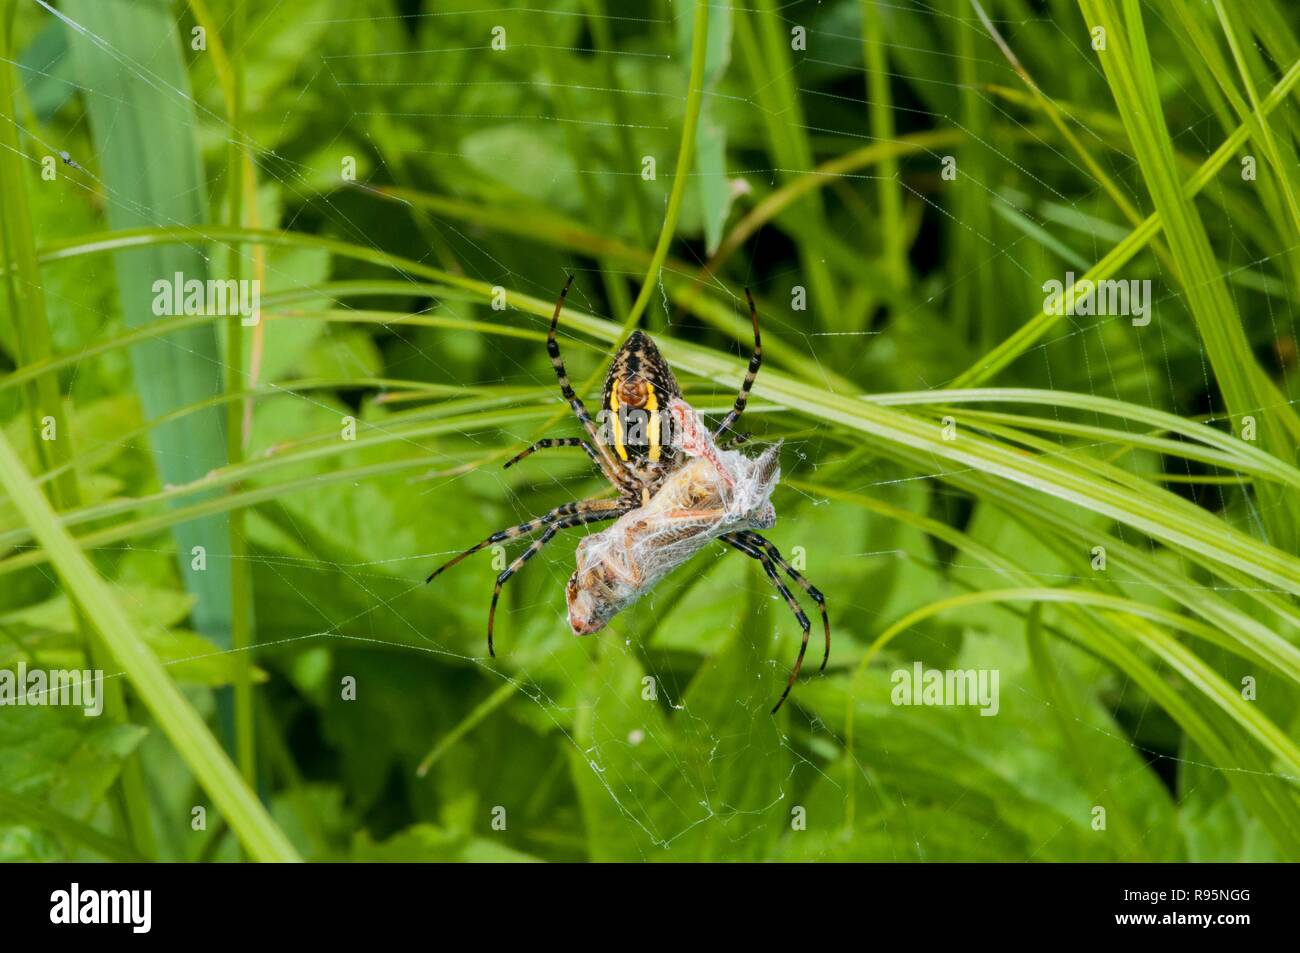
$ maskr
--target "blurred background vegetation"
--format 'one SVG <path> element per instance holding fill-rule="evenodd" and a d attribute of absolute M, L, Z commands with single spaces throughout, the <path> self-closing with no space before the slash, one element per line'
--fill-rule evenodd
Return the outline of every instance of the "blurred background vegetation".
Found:
<path fill-rule="evenodd" d="M 109 709 L 101 719 L 50 706 L 0 708 L 0 857 L 5 859 L 1116 860 L 1300 860 L 1298 395 L 1300 22 L 1283 0 L 944 0 L 715 3 L 560 0 L 535 9 L 401 0 L 175 0 L 0 0 L 0 188 L 5 284 L 0 310 L 0 666 L 105 669 Z M 505 588 L 493 662 L 483 644 L 494 559 L 486 551 L 425 587 L 431 567 L 491 532 L 603 488 L 583 455 L 556 449 L 503 473 L 501 462 L 539 436 L 576 435 L 544 351 L 546 321 L 567 270 L 578 276 L 561 335 L 571 377 L 593 395 L 614 347 L 635 323 L 655 334 L 697 408 L 725 412 L 749 358 L 745 284 L 760 300 L 766 360 L 744 423 L 759 442 L 786 439 L 773 540 L 827 596 L 836 642 L 824 677 L 810 664 L 783 711 L 769 715 L 798 647 L 799 628 L 756 564 L 718 545 L 594 638 L 575 639 L 565 625 L 563 588 L 582 529 L 563 534 Z M 890 673 L 923 665 L 1000 672 L 1000 713 L 892 705 Z M 1152 281 L 1151 320 L 1045 314 L 1043 284 L 1066 275 Z M 154 282 L 174 276 L 261 281 L 262 321 L 153 313 Z"/>

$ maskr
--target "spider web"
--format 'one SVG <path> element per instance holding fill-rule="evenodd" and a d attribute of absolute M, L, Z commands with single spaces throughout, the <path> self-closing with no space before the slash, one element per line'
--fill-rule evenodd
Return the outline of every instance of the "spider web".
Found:
<path fill-rule="evenodd" d="M 313 489 L 287 496 L 278 552 L 273 530 L 255 519 L 250 525 L 252 581 L 298 603 L 305 622 L 315 612 L 321 623 L 256 645 L 257 658 L 277 659 L 305 644 L 382 651 L 394 674 L 409 653 L 426 655 L 499 698 L 485 718 L 510 718 L 539 735 L 561 738 L 573 789 L 568 795 L 574 835 L 592 840 L 591 853 L 600 856 L 602 838 L 644 858 L 675 857 L 674 850 L 689 846 L 694 857 L 838 857 L 839 846 L 865 827 L 883 832 L 879 840 L 866 840 L 873 857 L 902 860 L 943 859 L 943 847 L 931 847 L 931 835 L 953 822 L 964 824 L 981 813 L 963 802 L 987 796 L 985 790 L 944 786 L 917 767 L 916 738 L 897 745 L 889 737 L 873 740 L 868 758 L 846 737 L 845 720 L 823 717 L 838 697 L 826 681 L 847 682 L 869 641 L 918 600 L 906 590 L 912 584 L 938 598 L 953 591 L 952 579 L 980 580 L 999 571 L 929 545 L 918 534 L 884 533 L 890 545 L 865 552 L 847 532 L 822 548 L 813 534 L 847 517 L 849 503 L 785 483 L 776 493 L 778 523 L 768 535 L 784 552 L 797 545 L 808 552 L 807 576 L 826 593 L 838 642 L 830 680 L 810 680 L 808 665 L 782 721 L 767 714 L 792 660 L 800 630 L 783 602 L 749 560 L 720 546 L 700 555 L 596 637 L 573 643 L 565 625 L 563 587 L 573 567 L 573 540 L 553 543 L 509 582 L 497 618 L 498 660 L 489 660 L 479 643 L 496 566 L 489 551 L 478 555 L 437 581 L 443 592 L 426 590 L 421 581 L 428 570 L 501 526 L 520 523 L 565 500 L 585 498 L 600 490 L 599 483 L 574 463 L 545 456 L 576 451 L 547 451 L 504 473 L 493 453 L 521 448 L 541 436 L 581 435 L 575 420 L 566 416 L 540 343 L 532 356 L 505 347 L 494 354 L 500 374 L 464 382 L 454 357 L 403 323 L 384 323 L 379 326 L 400 357 L 398 376 L 415 380 L 462 382 L 471 387 L 550 391 L 555 415 L 453 431 L 440 440 L 410 437 L 377 414 L 358 415 L 364 433 L 386 435 L 425 472 L 394 478 L 412 500 L 444 511 L 449 522 L 463 522 L 463 541 L 443 533 L 448 546 L 421 550 L 398 522 L 357 548 L 366 558 L 325 558 L 313 552 L 320 525 L 311 525 Z M 425 148 L 399 147 L 419 159 L 467 160 L 463 144 L 477 133 L 521 126 L 567 136 L 598 153 L 622 133 L 664 133 L 670 142 L 677 129 L 653 120 L 620 122 L 568 114 L 565 98 L 587 88 L 552 75 L 552 54 L 576 52 L 569 23 L 588 14 L 572 9 L 465 7 L 407 16 L 355 16 L 350 6 L 279 1 L 253 13 L 250 33 L 273 28 L 280 18 L 308 15 L 303 25 L 321 32 L 321 52 L 290 75 L 305 102 L 318 90 L 353 91 L 358 107 L 343 114 L 318 116 L 320 139 L 355 150 L 363 140 L 374 149 L 374 162 L 351 189 L 321 191 L 318 169 L 244 137 L 258 160 L 258 177 L 278 188 L 285 204 L 302 203 L 278 225 L 293 230 L 302 214 L 307 229 L 330 233 L 377 251 L 395 249 L 385 236 L 370 234 L 357 216 L 358 199 L 380 201 L 366 190 L 406 184 L 411 163 L 390 161 L 387 144 L 372 136 L 372 128 L 405 129 L 414 118 L 436 131 Z M 925 723 L 937 747 L 978 745 L 975 759 L 994 777 L 1017 758 L 1001 749 L 1032 749 L 1043 740 L 1027 723 L 1055 716 L 1081 732 L 1142 756 L 1118 763 L 1107 783 L 1088 791 L 1097 804 L 1122 796 L 1124 787 L 1143 784 L 1155 766 L 1179 770 L 1178 798 L 1185 802 L 1217 776 L 1206 761 L 1135 740 L 1147 718 L 1161 713 L 1122 672 L 1106 673 L 1071 653 L 1070 664 L 1109 682 L 1113 712 L 1134 705 L 1135 722 L 1122 728 L 1113 720 L 1064 709 L 1029 674 L 1006 683 L 1002 706 L 1020 711 L 1016 720 L 979 718 L 974 710 L 954 712 L 965 720 Z M 865 116 L 870 100 L 839 82 L 834 93 L 818 87 L 829 70 L 860 84 L 869 76 L 862 66 L 861 33 L 854 35 L 843 4 L 793 4 L 777 9 L 780 32 L 806 28 L 809 53 L 793 59 L 790 72 L 769 77 L 772 84 L 792 84 L 808 115 L 804 122 L 763 109 L 758 89 L 738 94 L 736 81 L 704 94 L 720 107 L 825 137 L 843 151 L 871 141 Z M 804 420 L 784 430 L 779 409 L 762 399 L 763 373 L 744 421 L 760 433 L 759 444 L 784 436 L 783 478 L 817 482 L 821 470 L 831 473 L 845 492 L 888 499 L 902 506 L 924 506 L 932 498 L 958 512 L 969 498 L 948 482 L 961 469 L 937 460 L 933 472 L 908 472 L 882 464 L 822 423 Z M 980 271 L 994 261 L 1012 266 L 1033 290 L 1045 279 L 1028 230 L 990 232 L 954 213 L 944 192 L 910 184 L 937 169 L 943 152 L 926 149 L 901 160 L 898 178 L 908 199 L 934 227 L 969 233 L 976 258 L 964 261 L 947 260 L 927 273 L 924 301 L 942 300 L 979 281 Z M 1003 77 L 1004 86 L 1020 88 L 1020 82 L 973 11 L 954 13 L 927 2 L 883 6 L 928 15 L 948 29 L 969 32 L 969 55 L 916 44 L 916 36 L 885 40 L 889 57 L 928 57 L 935 63 L 931 81 L 976 97 L 989 114 L 1079 173 L 1078 160 L 990 91 L 954 79 L 965 61 Z M 957 128 L 1003 162 L 983 180 L 963 171 L 960 186 L 979 191 L 989 205 L 1028 219 L 1040 229 L 1055 224 L 1041 215 L 1072 211 L 1084 218 L 1101 189 L 1061 191 L 1045 176 L 1000 148 L 992 136 L 924 107 L 899 104 L 896 111 L 915 115 L 918 127 Z M 1032 347 L 1006 376 L 1013 382 L 1022 367 L 1046 374 L 1051 387 L 1052 355 L 1071 347 L 1083 364 L 1091 395 L 1114 396 L 1130 393 L 1132 355 L 1112 353 L 1115 328 L 1128 318 L 1064 318 L 1061 330 Z M 870 344 L 887 332 L 872 325 L 851 331 L 819 329 L 798 312 L 768 306 L 763 313 L 764 330 L 794 345 L 813 379 L 837 388 L 829 367 L 852 381 L 867 381 L 878 365 L 870 356 Z M 552 299 L 563 281 L 563 268 L 545 275 L 499 253 L 477 227 L 425 208 L 419 211 L 455 252 L 468 277 L 546 300 Z M 1150 256 L 1154 286 L 1164 289 L 1151 304 L 1151 334 L 1131 335 L 1141 368 L 1162 373 L 1169 395 L 1180 393 L 1172 336 L 1187 334 L 1164 320 L 1182 296 L 1158 257 Z M 805 277 L 797 256 L 776 237 L 761 231 L 754 239 L 745 280 L 765 299 L 777 301 Z M 609 313 L 600 272 L 621 277 L 637 288 L 645 272 L 569 255 L 563 264 L 578 274 L 570 306 L 621 323 L 623 315 Z M 147 67 L 124 56 L 110 37 L 87 35 L 88 40 L 111 55 L 141 83 L 191 101 L 203 130 L 229 140 L 231 132 L 210 98 L 171 88 Z M 686 66 L 680 49 L 657 49 L 647 43 L 636 49 L 611 49 L 599 54 L 615 62 L 668 62 L 682 69 L 682 93 L 620 85 L 616 92 L 632 116 L 650 100 L 682 100 Z M 1084 785 L 1044 784 L 1037 791 L 1056 791 L 1068 806 L 1058 813 L 1059 825 L 1033 830 L 1027 859 L 1051 855 L 1054 843 L 1087 830 L 1087 804 L 1078 800 Z M 464 691 L 437 710 L 438 718 L 427 726 L 435 742 L 451 752 L 481 729 L 475 713 L 484 698 Z M 964 626 L 965 639 L 1015 671 L 1025 660 L 1011 649 L 988 648 L 990 642 L 1021 640 L 1009 624 L 1023 625 L 1023 613 L 1010 613 Z M 58 178 L 69 203 L 84 203 L 93 195 L 110 204 L 130 202 L 89 170 L 97 166 L 95 154 L 74 157 L 80 168 Z M 508 49 L 497 54 L 490 46 L 430 45 L 443 21 L 506 26 Z M 647 315 L 656 333 L 690 340 L 711 334 L 711 328 L 692 316 L 680 320 L 661 281 Z M 1045 16 L 1034 20 L 1058 30 L 1065 69 L 1101 74 L 1077 17 L 1068 23 Z M 1283 248 L 1261 258 L 1253 241 L 1234 232 L 1224 276 L 1248 275 L 1275 281 L 1267 267 L 1295 249 Z M 1208 489 L 1217 499 L 1204 502 L 1251 532 L 1262 533 L 1261 514 L 1251 495 L 1220 484 Z M 336 615 L 318 605 L 318 594 L 302 584 L 313 574 L 344 580 L 366 604 L 360 611 Z M 561 342 L 575 385 L 600 372 L 607 355 L 580 336 L 561 331 Z M 952 667 L 967 668 L 952 650 L 950 632 L 921 626 L 910 632 L 909 650 L 918 658 L 948 659 Z M 600 15 L 619 30 L 663 30 L 691 12 L 685 4 L 670 3 L 657 16 Z M 1196 121 L 1174 132 L 1175 143 L 1206 154 L 1220 142 L 1208 105 Z M 275 400 L 299 407 L 303 421 L 338 415 L 339 402 L 301 390 L 281 390 Z M 573 171 L 581 187 L 598 196 L 605 180 L 627 176 L 630 189 L 642 183 L 636 172 L 616 171 L 582 157 Z M 715 419 L 730 405 L 733 393 L 689 375 L 683 380 L 696 405 Z M 512 90 L 537 112 L 494 114 L 480 111 L 473 97 L 496 86 Z M 768 189 L 805 170 L 774 167 L 735 168 L 729 155 L 727 178 Z M 1296 340 L 1295 316 L 1287 297 L 1265 294 L 1275 338 Z M 672 180 L 671 157 L 663 154 L 648 203 L 657 227 Z M 889 706 L 879 668 L 851 688 L 866 695 L 851 702 L 875 709 Z M 452 297 L 431 305 L 421 314 L 483 320 L 484 311 Z M 270 256 L 263 260 L 266 287 L 283 290 L 301 280 L 297 272 Z M 809 829 L 821 831 L 812 848 L 791 848 L 791 813 L 807 806 Z M 836 188 L 873 190 L 879 177 L 867 172 L 841 173 L 821 194 L 836 197 Z M 1091 582 L 1086 573 L 1025 569 L 1044 586 Z M 46 127 L 23 127 L 34 151 L 59 153 L 63 148 Z M 716 295 L 730 298 L 735 316 L 744 319 L 744 302 L 718 277 L 706 276 L 700 283 Z M 544 320 L 511 309 L 489 318 L 534 331 L 545 328 Z M 1089 263 L 1101 259 L 1115 242 L 1099 228 L 1082 255 Z M 378 48 L 362 52 L 335 52 L 347 47 L 337 39 L 359 31 L 373 37 Z M 1107 150 L 1107 171 L 1123 184 L 1135 160 Z M 676 241 L 672 249 L 698 270 L 708 260 L 698 245 Z M 428 89 L 436 108 L 414 117 L 405 105 L 420 89 Z M 394 22 L 415 32 L 408 47 L 384 48 Z M 832 123 L 840 114 L 823 104 L 861 106 L 861 124 Z M 195 227 L 193 245 L 220 276 L 207 233 Z M 490 804 L 522 804 L 519 792 L 479 790 Z M 708 639 L 693 658 L 683 659 L 692 649 L 675 638 L 674 628 Z M 1163 406 L 1151 374 L 1141 374 L 1147 405 Z M 890 314 L 891 327 L 919 318 L 920 305 Z M 407 254 L 420 263 L 440 264 L 436 249 L 422 247 Z M 133 540 L 124 546 L 97 547 L 97 552 L 142 552 L 150 548 Z M 1017 200 L 1016 189 L 1033 189 L 1050 209 Z M 253 450 L 270 451 L 259 432 L 261 400 L 253 425 Z M 47 4 L 36 1 L 71 30 L 85 32 L 79 24 Z M 898 578 L 882 603 L 871 587 L 892 575 Z M 996 840 L 997 826 L 969 831 L 973 842 Z M 341 351 L 340 377 L 364 368 Z M 474 79 L 458 78 L 466 57 L 477 57 Z M 225 189 L 223 167 L 208 177 L 214 195 Z M 484 812 L 470 826 L 478 836 L 491 837 Z M 391 686 L 366 684 L 365 691 L 398 692 L 404 683 L 394 678 Z M 1206 392 L 1213 390 L 1209 365 L 1198 343 Z M 918 378 L 913 389 L 942 388 L 948 381 Z M 1013 40 L 1018 23 L 993 18 L 999 29 Z M 1145 578 L 1115 579 L 1137 591 L 1151 585 Z M 1200 418 L 1210 422 L 1227 420 L 1217 405 Z M 1104 137 L 1083 122 L 1080 131 L 1101 146 Z M 389 206 L 393 217 L 418 213 L 400 203 Z M 1119 524 L 1112 529 L 1121 540 L 1140 543 Z M 243 246 L 245 273 L 255 264 L 252 249 Z M 857 346 L 857 360 L 844 361 L 842 347 Z M 426 778 L 408 783 L 433 785 L 443 762 Z M 1061 457 L 1080 452 L 1080 446 L 1061 444 Z M 553 783 L 537 765 L 536 785 Z M 746 345 L 742 337 L 732 350 L 743 360 Z M 744 75 L 735 54 L 733 38 L 732 73 Z M 500 73 L 481 66 L 499 56 Z M 60 303 L 75 310 L 86 305 L 65 298 Z M 1149 7 L 1144 12 L 1158 23 L 1160 11 Z M 321 496 L 332 509 L 338 505 L 336 496 Z M 1139 206 L 1144 196 L 1129 193 L 1126 198 Z M 416 285 L 416 278 L 399 271 L 398 278 Z M 911 717 L 912 709 L 899 709 L 894 718 Z M 996 579 L 986 585 L 1013 585 L 1013 580 Z M 95 96 L 96 90 L 78 87 L 80 96 Z M 209 553 L 210 560 L 230 559 L 229 554 Z M 1043 764 L 1019 765 L 1031 774 Z M 353 524 L 351 530 L 369 535 L 367 527 Z M 119 594 L 130 600 L 130 588 L 119 586 Z M 521 66 L 510 58 L 536 57 Z M 1079 242 L 1078 229 L 1068 233 L 1071 243 Z M 454 775 L 439 782 L 444 794 Z M 245 369 L 222 368 L 246 377 Z M 108 327 L 112 314 L 98 315 Z M 890 73 L 905 83 L 915 78 Z M 756 271 L 758 261 L 775 263 Z M 1282 773 L 1260 772 L 1294 781 Z M 801 694 L 814 700 L 805 708 Z M 335 308 L 353 307 L 344 299 Z M 365 485 L 350 488 L 366 495 Z"/>

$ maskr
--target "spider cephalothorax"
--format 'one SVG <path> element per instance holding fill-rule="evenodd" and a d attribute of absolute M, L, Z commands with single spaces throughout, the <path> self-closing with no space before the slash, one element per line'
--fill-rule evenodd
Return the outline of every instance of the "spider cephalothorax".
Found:
<path fill-rule="evenodd" d="M 492 545 L 541 531 L 541 535 L 497 576 L 488 615 L 488 648 L 492 656 L 495 612 L 504 583 L 562 529 L 611 520 L 616 525 L 584 542 L 578 553 L 579 566 L 565 589 L 571 627 L 577 635 L 597 631 L 617 612 L 636 601 L 658 580 L 715 538 L 757 560 L 792 609 L 803 630 L 803 643 L 775 712 L 782 705 L 801 668 L 810 633 L 810 622 L 777 571 L 779 567 L 818 604 L 825 631 L 824 669 L 830 646 L 829 622 L 823 596 L 755 529 L 771 527 L 776 517 L 769 497 L 779 475 L 776 446 L 753 460 L 717 445 L 745 409 L 762 357 L 757 308 L 746 288 L 754 335 L 754 348 L 746 375 L 732 408 L 711 433 L 683 398 L 671 368 L 649 336 L 635 330 L 616 353 L 605 382 L 599 426 L 570 384 L 556 337 L 559 318 L 573 279 L 570 275 L 555 306 L 546 345 L 562 394 L 591 440 L 574 437 L 542 438 L 506 462 L 508 468 L 541 448 L 580 447 L 619 493 L 614 499 L 586 499 L 564 504 L 544 515 L 489 536 L 434 571 L 428 581 L 470 555 Z"/>

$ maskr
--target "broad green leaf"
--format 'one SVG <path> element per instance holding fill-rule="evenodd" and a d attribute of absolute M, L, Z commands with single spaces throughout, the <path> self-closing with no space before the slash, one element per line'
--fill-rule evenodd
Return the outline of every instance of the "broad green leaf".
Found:
<path fill-rule="evenodd" d="M 71 0 L 62 7 L 78 81 L 96 92 L 85 99 L 105 194 L 107 219 L 112 228 L 164 225 L 201 228 L 207 217 L 206 190 L 196 144 L 197 119 L 174 16 L 165 6 L 118 0 Z M 135 384 L 147 417 L 159 417 L 220 390 L 222 363 L 214 327 L 207 325 L 176 332 L 164 339 L 142 341 L 132 352 Z M 215 515 L 176 525 L 173 529 L 185 585 L 197 598 L 194 611 L 197 628 L 220 645 L 230 643 L 230 563 L 216 558 L 203 573 L 190 571 L 190 552 L 196 545 L 216 554 L 231 551 L 225 517 Z M 128 327 L 140 327 L 154 320 L 155 281 L 209 278 L 203 248 L 192 244 L 120 252 L 114 262 L 122 315 Z M 161 427 L 151 441 L 162 482 L 176 484 L 197 479 L 226 462 L 224 430 L 220 412 L 215 407 Z"/>

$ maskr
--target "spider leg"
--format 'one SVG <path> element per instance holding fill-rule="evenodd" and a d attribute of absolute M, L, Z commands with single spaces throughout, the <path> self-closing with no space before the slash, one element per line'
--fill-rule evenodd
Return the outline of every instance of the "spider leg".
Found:
<path fill-rule="evenodd" d="M 627 508 L 627 503 L 620 499 L 610 500 L 588 500 L 566 503 L 539 517 L 495 533 L 461 553 L 432 572 L 426 579 L 426 583 L 469 556 L 491 545 L 521 536 L 530 534 L 543 527 L 577 514 L 609 514 L 597 518 L 614 518 Z"/>
<path fill-rule="evenodd" d="M 601 439 L 597 427 L 581 399 L 574 391 L 569 380 L 556 336 L 558 321 L 574 277 L 570 274 L 555 306 L 547 338 L 547 351 L 555 371 L 562 394 L 588 434 L 597 449 L 602 472 L 616 487 L 623 489 L 627 483 L 621 476 L 622 472 L 606 448 L 606 442 Z"/>
<path fill-rule="evenodd" d="M 536 442 L 507 461 L 503 466 L 507 469 L 538 450 L 556 447 L 581 447 L 588 456 L 599 468 L 602 464 L 601 459 L 595 449 L 581 438 L 571 437 L 564 438 L 545 438 Z"/>
<path fill-rule="evenodd" d="M 751 439 L 752 434 L 745 432 L 736 433 L 736 434 L 729 439 L 719 445 L 719 449 L 729 450 L 746 444 Z"/>
<path fill-rule="evenodd" d="M 488 640 L 489 656 L 495 657 L 493 637 L 495 613 L 500 595 L 504 585 L 524 564 L 541 550 L 560 530 L 603 520 L 616 518 L 629 510 L 625 503 L 618 510 L 578 513 L 549 524 L 543 534 L 539 537 L 501 572 L 496 579 L 490 606 L 488 621 Z"/>
<path fill-rule="evenodd" d="M 758 313 L 751 293 L 747 287 L 745 292 L 749 304 L 754 335 L 754 348 L 748 367 L 747 373 L 732 409 L 714 431 L 714 437 L 720 436 L 734 424 L 746 407 L 751 389 L 762 362 L 762 352 Z"/>
<path fill-rule="evenodd" d="M 830 648 L 830 626 L 823 594 L 800 573 L 784 558 L 775 545 L 758 533 L 746 530 L 735 533 L 753 546 L 763 549 L 773 562 L 782 568 L 792 580 L 804 590 L 817 604 L 824 624 L 825 642 L 823 661 L 819 671 L 824 671 L 828 660 Z"/>
<path fill-rule="evenodd" d="M 810 622 L 795 598 L 783 581 L 775 565 L 770 558 L 763 550 L 744 539 L 738 533 L 721 535 L 721 539 L 747 555 L 759 561 L 767 575 L 793 611 L 803 630 L 802 643 L 794 666 L 779 700 L 772 710 L 773 715 L 782 707 L 802 667 L 810 635 Z"/>

